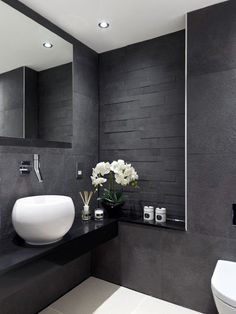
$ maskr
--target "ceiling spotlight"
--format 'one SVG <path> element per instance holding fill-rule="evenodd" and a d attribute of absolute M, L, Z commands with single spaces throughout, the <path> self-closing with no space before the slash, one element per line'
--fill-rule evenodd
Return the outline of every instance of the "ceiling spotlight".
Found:
<path fill-rule="evenodd" d="M 43 46 L 46 48 L 52 48 L 53 46 L 54 45 L 49 42 L 45 42 L 44 44 L 43 42 Z"/>
<path fill-rule="evenodd" d="M 100 22 L 99 22 L 98 26 L 103 29 L 108 28 L 110 25 L 108 22 L 104 21 Z"/>

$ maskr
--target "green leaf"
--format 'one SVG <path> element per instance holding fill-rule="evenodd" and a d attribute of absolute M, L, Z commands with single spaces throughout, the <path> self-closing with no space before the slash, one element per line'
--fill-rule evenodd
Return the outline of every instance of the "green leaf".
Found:
<path fill-rule="evenodd" d="M 112 199 L 106 198 L 101 199 L 104 200 L 110 203 L 114 203 L 114 201 Z"/>

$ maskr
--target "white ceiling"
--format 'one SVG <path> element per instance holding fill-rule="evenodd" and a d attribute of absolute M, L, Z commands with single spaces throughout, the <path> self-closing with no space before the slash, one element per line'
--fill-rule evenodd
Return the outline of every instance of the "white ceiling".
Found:
<path fill-rule="evenodd" d="M 44 16 L 81 41 L 98 52 L 102 52 L 125 46 L 130 44 L 152 38 L 183 29 L 185 25 L 185 13 L 210 5 L 221 2 L 223 0 L 39 0 L 20 0 L 25 4 Z M 99 21 L 104 19 L 110 22 L 111 25 L 109 29 L 99 29 L 97 25 Z"/>
<path fill-rule="evenodd" d="M 66 41 L 50 31 L 1 1 L 0 2 L 0 74 L 23 66 L 27 66 L 37 71 L 43 70 L 66 63 L 71 62 L 73 58 L 73 46 Z M 42 46 L 45 41 L 53 43 L 54 47 L 51 49 L 47 49 Z"/>

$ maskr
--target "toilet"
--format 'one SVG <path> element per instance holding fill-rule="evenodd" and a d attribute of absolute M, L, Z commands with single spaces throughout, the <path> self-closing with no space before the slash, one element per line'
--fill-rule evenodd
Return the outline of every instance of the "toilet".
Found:
<path fill-rule="evenodd" d="M 218 260 L 211 281 L 211 286 L 214 299 L 219 314 L 236 314 L 236 263 L 234 262 L 226 261 L 222 260 Z"/>

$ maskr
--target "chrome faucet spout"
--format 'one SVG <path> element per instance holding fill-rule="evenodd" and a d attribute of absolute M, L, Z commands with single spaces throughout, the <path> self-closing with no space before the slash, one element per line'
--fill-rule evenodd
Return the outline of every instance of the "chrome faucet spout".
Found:
<path fill-rule="evenodd" d="M 43 181 L 40 169 L 40 167 L 39 154 L 34 154 L 34 170 L 39 182 L 42 183 Z"/>

